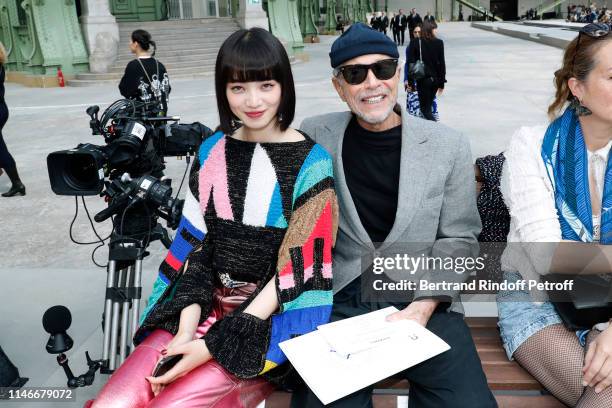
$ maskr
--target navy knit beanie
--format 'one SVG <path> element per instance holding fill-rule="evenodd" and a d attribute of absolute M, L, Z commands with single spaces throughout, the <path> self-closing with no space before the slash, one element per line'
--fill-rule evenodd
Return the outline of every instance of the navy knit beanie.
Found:
<path fill-rule="evenodd" d="M 377 31 L 362 23 L 358 22 L 351 25 L 332 45 L 331 51 L 329 54 L 332 68 L 335 68 L 346 61 L 359 56 L 371 54 L 383 54 L 388 55 L 393 58 L 400 58 L 396 44 L 391 39 L 381 32 Z"/>

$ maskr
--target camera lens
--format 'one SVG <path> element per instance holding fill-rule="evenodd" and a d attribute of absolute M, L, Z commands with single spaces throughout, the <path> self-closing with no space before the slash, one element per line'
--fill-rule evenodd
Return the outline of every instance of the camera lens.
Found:
<path fill-rule="evenodd" d="M 66 183 L 75 190 L 86 190 L 95 189 L 99 181 L 98 169 L 95 161 L 91 155 L 75 155 L 66 161 L 64 174 Z"/>

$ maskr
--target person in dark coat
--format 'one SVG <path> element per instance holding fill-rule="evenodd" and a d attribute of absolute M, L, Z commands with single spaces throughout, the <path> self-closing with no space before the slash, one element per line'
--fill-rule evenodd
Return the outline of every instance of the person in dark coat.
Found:
<path fill-rule="evenodd" d="M 5 71 L 4 64 L 6 63 L 7 57 L 6 52 L 1 42 L 0 45 L 0 176 L 2 173 L 2 169 L 5 171 L 11 181 L 12 185 L 9 191 L 2 194 L 3 197 L 24 196 L 26 193 L 26 189 L 19 176 L 14 158 L 10 153 L 3 139 L 2 133 L 2 129 L 8 120 L 9 116 L 9 113 L 7 105 L 5 101 L 5 89 L 4 85 L 5 79 Z"/>
<path fill-rule="evenodd" d="M 386 13 L 383 12 L 380 18 L 381 18 L 381 22 L 380 24 L 379 31 L 383 32 L 386 36 L 387 34 L 387 30 L 389 26 L 389 19 L 386 14 Z"/>
<path fill-rule="evenodd" d="M 375 12 L 372 16 L 371 20 L 370 21 L 370 27 L 375 30 L 377 31 L 381 31 L 379 29 L 380 23 L 380 19 L 378 15 L 378 12 Z"/>
<path fill-rule="evenodd" d="M 419 14 L 417 13 L 415 8 L 411 8 L 411 13 L 408 17 L 408 24 L 410 40 L 414 38 L 413 32 L 415 27 L 422 24 L 424 22 L 423 21 Z"/>
<path fill-rule="evenodd" d="M 391 19 L 390 20 L 390 26 L 389 26 L 392 32 L 393 36 L 394 43 L 397 45 L 399 44 L 398 39 L 399 34 L 396 25 L 396 19 L 397 15 L 392 15 Z"/>
<path fill-rule="evenodd" d="M 435 25 L 426 20 L 421 27 L 421 38 L 412 40 L 417 42 L 409 44 L 409 50 L 408 64 L 414 63 L 421 58 L 425 66 L 425 77 L 420 79 L 412 78 L 408 75 L 408 84 L 412 84 L 416 79 L 420 108 L 424 118 L 435 121 L 432 109 L 433 101 L 436 94 L 441 95 L 445 86 L 446 78 L 446 72 L 443 41 L 435 37 Z"/>
<path fill-rule="evenodd" d="M 393 20 L 394 38 L 397 45 L 404 45 L 405 30 L 408 24 L 408 17 L 404 13 L 403 9 L 400 9 L 398 15 L 394 16 Z M 396 32 L 397 34 L 397 40 L 396 37 Z"/>

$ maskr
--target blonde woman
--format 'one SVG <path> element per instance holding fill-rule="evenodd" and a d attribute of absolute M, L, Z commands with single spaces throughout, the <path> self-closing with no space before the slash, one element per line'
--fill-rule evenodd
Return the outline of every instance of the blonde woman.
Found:
<path fill-rule="evenodd" d="M 0 175 L 2 174 L 1 169 L 4 169 L 11 181 L 12 185 L 9 191 L 2 194 L 3 197 L 11 197 L 19 195 L 24 196 L 26 192 L 25 186 L 21 181 L 18 174 L 16 164 L 3 139 L 2 130 L 8 119 L 9 113 L 4 97 L 5 93 L 4 83 L 5 79 L 5 70 L 4 66 L 7 59 L 6 51 L 2 43 L 0 43 Z"/>

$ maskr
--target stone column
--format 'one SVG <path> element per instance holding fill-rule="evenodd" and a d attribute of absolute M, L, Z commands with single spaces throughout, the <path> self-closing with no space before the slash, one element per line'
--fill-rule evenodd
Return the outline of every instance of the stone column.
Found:
<path fill-rule="evenodd" d="M 240 0 L 239 11 L 237 17 L 239 25 L 243 28 L 248 29 L 255 27 L 260 27 L 269 30 L 269 22 L 266 13 L 262 8 L 263 0 Z"/>
<path fill-rule="evenodd" d="M 117 51 L 119 44 L 119 29 L 115 17 L 110 13 L 109 0 L 80 0 L 82 14 L 79 19 L 84 38 L 89 54 L 90 71 L 96 73 L 103 73 L 107 72 L 117 58 Z"/>

